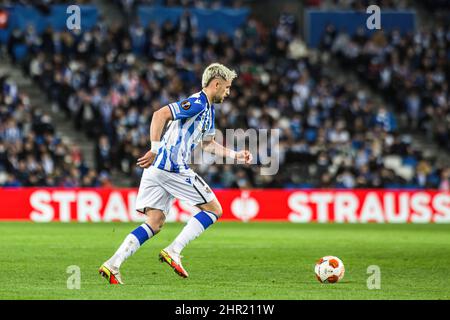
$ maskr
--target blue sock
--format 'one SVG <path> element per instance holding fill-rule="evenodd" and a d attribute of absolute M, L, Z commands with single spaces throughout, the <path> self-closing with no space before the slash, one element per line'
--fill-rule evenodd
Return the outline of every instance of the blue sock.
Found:
<path fill-rule="evenodd" d="M 214 213 L 207 211 L 201 211 L 192 217 L 188 222 L 181 232 L 170 246 L 176 253 L 180 253 L 183 249 L 188 243 L 196 238 L 202 233 L 210 226 L 218 220 L 218 217 Z"/>
<path fill-rule="evenodd" d="M 152 228 L 148 224 L 144 223 L 131 232 L 125 239 L 114 255 L 107 261 L 109 265 L 117 269 L 119 269 L 122 263 L 139 249 L 142 244 L 154 235 Z"/>
<path fill-rule="evenodd" d="M 138 227 L 130 233 L 133 234 L 138 240 L 140 245 L 141 245 L 150 238 L 154 235 L 154 233 L 152 229 L 148 224 L 144 223 L 142 225 Z"/>
<path fill-rule="evenodd" d="M 218 218 L 214 213 L 207 211 L 200 211 L 193 217 L 195 218 L 201 223 L 204 229 L 208 229 L 207 228 L 218 220 Z"/>

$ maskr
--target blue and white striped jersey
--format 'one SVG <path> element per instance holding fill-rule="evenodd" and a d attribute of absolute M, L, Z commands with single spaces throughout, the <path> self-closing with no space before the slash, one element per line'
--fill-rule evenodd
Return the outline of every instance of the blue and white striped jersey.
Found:
<path fill-rule="evenodd" d="M 209 104 L 206 94 L 202 91 L 192 95 L 187 99 L 172 103 L 168 105 L 172 113 L 173 120 L 169 122 L 167 129 L 161 140 L 161 144 L 156 159 L 152 165 L 160 169 L 172 172 L 182 172 L 190 169 L 188 165 L 190 159 L 192 150 L 204 139 L 208 136 L 212 137 L 215 133 L 214 116 L 214 106 Z"/>

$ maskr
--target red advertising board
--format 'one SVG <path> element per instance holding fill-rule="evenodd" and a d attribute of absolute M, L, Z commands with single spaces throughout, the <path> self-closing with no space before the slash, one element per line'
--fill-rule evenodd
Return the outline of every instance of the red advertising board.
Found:
<path fill-rule="evenodd" d="M 450 192 L 429 191 L 419 190 L 411 191 L 395 190 L 261 190 L 241 190 L 223 189 L 214 191 L 222 205 L 224 214 L 220 220 L 253 221 L 287 221 L 299 223 L 317 222 L 322 223 L 332 222 L 337 223 L 366 223 L 370 222 L 383 223 L 450 223 Z M 4 188 L 0 190 L 0 220 L 19 220 L 39 222 L 49 222 L 53 221 L 72 222 L 142 221 L 145 217 L 135 210 L 136 189 L 79 189 L 25 188 L 10 189 Z M 176 201 L 166 221 L 186 221 L 197 209 L 187 204 Z"/>

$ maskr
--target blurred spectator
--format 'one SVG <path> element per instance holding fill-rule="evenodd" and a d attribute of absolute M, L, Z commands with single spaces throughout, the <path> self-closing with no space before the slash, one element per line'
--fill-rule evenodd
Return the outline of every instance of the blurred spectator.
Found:
<path fill-rule="evenodd" d="M 366 11 L 367 7 L 371 5 L 376 5 L 383 9 L 405 9 L 409 7 L 408 4 L 410 4 L 411 0 L 320 0 L 320 5 L 322 9 L 334 10 L 336 9 L 345 10 L 349 10 Z"/>
<path fill-rule="evenodd" d="M 447 169 L 443 170 L 441 174 L 441 181 L 439 185 L 439 190 L 444 191 L 450 191 L 450 170 L 448 167 Z"/>
<path fill-rule="evenodd" d="M 339 57 L 345 66 L 357 70 L 359 75 L 374 87 L 382 92 L 387 100 L 392 101 L 398 112 L 406 115 L 407 126 L 409 130 L 423 131 L 429 137 L 433 139 L 444 149 L 450 150 L 450 104 L 449 87 L 450 28 L 446 23 L 431 30 L 423 29 L 411 34 L 402 35 L 397 31 L 387 34 L 379 32 L 370 37 L 363 35 L 351 38 L 338 35 L 324 35 L 322 48 L 325 50 L 329 49 Z M 385 118 L 385 124 L 389 125 L 390 120 Z M 327 44 L 333 42 L 332 48 Z M 350 48 L 356 48 L 352 52 Z M 327 40 L 330 36 L 332 40 Z"/>
<path fill-rule="evenodd" d="M 96 176 L 96 172 L 90 171 L 90 179 L 84 179 L 88 170 L 83 161 L 80 150 L 77 145 L 72 144 L 62 139 L 56 134 L 50 117 L 31 105 L 28 96 L 21 93 L 14 82 L 5 78 L 0 78 L 0 185 L 4 187 L 37 186 L 65 186 L 69 187 L 86 186 L 94 187 L 99 185 Z"/>
<path fill-rule="evenodd" d="M 98 181 L 105 186 L 104 180 L 116 168 L 138 180 L 142 171 L 135 166 L 136 159 L 149 148 L 148 132 L 153 112 L 170 102 L 177 101 L 199 90 L 203 68 L 210 63 L 218 61 L 238 70 L 239 76 L 233 85 L 229 99 L 216 108 L 216 129 L 224 132 L 226 128 L 280 129 L 279 148 L 272 150 L 274 156 L 281 161 L 279 174 L 272 176 L 260 176 L 258 166 L 193 166 L 215 187 L 276 187 L 323 186 L 349 188 L 359 187 L 420 186 L 424 184 L 436 188 L 441 184 L 442 168 L 417 166 L 424 158 L 421 152 L 413 149 L 409 140 L 399 129 L 397 118 L 382 104 L 376 104 L 368 98 L 366 93 L 354 84 L 337 81 L 329 77 L 317 52 L 309 50 L 304 44 L 293 15 L 282 14 L 276 26 L 269 29 L 253 17 L 232 36 L 207 32 L 205 37 L 199 37 L 194 21 L 186 15 L 180 23 L 151 24 L 144 27 L 137 21 L 128 28 L 119 25 L 106 28 L 100 24 L 93 30 L 78 34 L 48 30 L 42 36 L 47 38 L 37 50 L 32 51 L 24 67 L 59 109 L 72 118 L 75 126 L 97 142 L 96 155 L 96 168 L 102 171 Z M 394 46 L 403 42 L 395 35 L 388 38 L 379 35 L 368 45 L 363 33 L 359 33 L 353 38 L 341 36 L 330 26 L 322 44 L 325 50 L 336 50 L 352 63 L 364 53 L 374 57 L 383 52 L 381 44 L 388 40 Z M 447 110 L 433 109 L 440 103 L 448 107 L 446 86 L 439 86 L 424 104 L 430 104 L 427 121 L 443 122 L 429 127 L 445 142 Z M 412 176 L 403 176 L 384 165 L 386 157 L 398 154 L 404 158 L 405 164 L 413 168 Z M 67 185 L 92 183 L 90 174 L 71 172 L 62 182 Z M 399 65 L 383 76 L 385 88 L 391 86 L 393 71 L 405 78 L 405 66 Z M 437 68 L 427 76 L 429 82 L 443 83 L 443 71 Z M 400 98 L 409 97 L 410 118 L 415 119 L 417 106 L 414 95 L 403 94 Z M 5 123 L 10 139 L 16 139 L 15 122 Z M 370 68 L 369 76 L 378 75 L 378 68 Z M 426 126 L 421 114 L 417 119 L 418 124 Z M 439 54 L 431 62 L 435 65 L 440 61 Z M 335 39 L 341 39 L 338 47 Z"/>

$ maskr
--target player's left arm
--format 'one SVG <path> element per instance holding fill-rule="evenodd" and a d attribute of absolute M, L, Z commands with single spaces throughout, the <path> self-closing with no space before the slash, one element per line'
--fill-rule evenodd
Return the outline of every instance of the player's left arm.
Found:
<path fill-rule="evenodd" d="M 240 161 L 244 161 L 245 164 L 250 164 L 253 159 L 252 154 L 247 150 L 242 150 L 237 152 L 223 146 L 215 141 L 214 137 L 210 137 L 212 138 L 203 141 L 202 146 L 203 150 L 212 154 L 217 155 L 220 157 L 228 157 Z"/>

